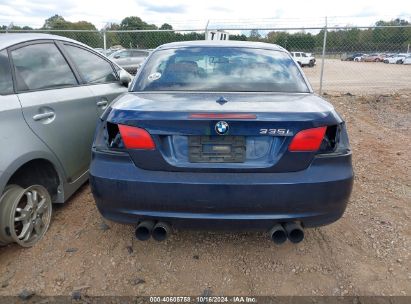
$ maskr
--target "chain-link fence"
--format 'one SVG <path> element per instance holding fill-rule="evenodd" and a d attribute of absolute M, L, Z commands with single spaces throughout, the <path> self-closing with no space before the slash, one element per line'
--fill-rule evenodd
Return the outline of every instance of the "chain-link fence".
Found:
<path fill-rule="evenodd" d="M 410 55 L 411 33 L 411 25 L 384 25 L 369 27 L 345 27 L 331 26 L 295 27 L 262 27 L 258 28 L 242 27 L 231 27 L 221 24 L 217 27 L 208 27 L 204 29 L 180 30 L 132 30 L 122 31 L 104 30 L 100 31 L 62 30 L 8 31 L 12 32 L 33 32 L 48 33 L 72 38 L 88 45 L 107 55 L 119 49 L 152 49 L 164 43 L 179 41 L 204 40 L 209 30 L 223 30 L 228 33 L 231 40 L 258 41 L 277 44 L 292 52 L 296 60 L 302 65 L 307 76 L 316 92 L 333 92 L 358 94 L 365 93 L 389 93 L 396 91 L 411 89 L 411 59 Z M 315 65 L 311 64 L 315 57 Z"/>

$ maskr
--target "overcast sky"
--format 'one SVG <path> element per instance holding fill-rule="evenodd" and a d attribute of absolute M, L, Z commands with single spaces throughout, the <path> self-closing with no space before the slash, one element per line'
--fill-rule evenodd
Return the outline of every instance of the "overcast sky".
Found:
<path fill-rule="evenodd" d="M 141 17 L 145 21 L 159 25 L 165 22 L 172 24 L 177 28 L 203 28 L 210 18 L 213 25 L 228 24 L 235 26 L 242 24 L 261 26 L 320 26 L 324 16 L 341 16 L 337 18 L 330 18 L 330 24 L 335 25 L 345 25 L 349 24 L 364 25 L 370 25 L 379 19 L 388 20 L 399 16 L 411 22 L 411 0 L 398 0 L 392 3 L 386 1 L 368 0 L 319 1 L 311 0 L 284 0 L 280 1 L 260 0 L 245 1 L 237 0 L 209 0 L 205 1 L 185 0 L 125 0 L 115 1 L 82 0 L 0 0 L 0 24 L 8 24 L 12 22 L 17 25 L 29 25 L 35 27 L 39 27 L 43 25 L 45 19 L 55 14 L 62 15 L 65 19 L 73 22 L 84 20 L 91 22 L 101 29 L 107 22 L 120 22 L 124 17 L 133 15 Z"/>

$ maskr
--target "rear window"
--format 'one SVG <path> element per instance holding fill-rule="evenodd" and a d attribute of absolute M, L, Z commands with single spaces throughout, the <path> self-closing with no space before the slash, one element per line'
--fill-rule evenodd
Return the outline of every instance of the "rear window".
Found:
<path fill-rule="evenodd" d="M 248 48 L 224 47 L 192 47 L 186 48 L 162 50 L 154 52 L 141 72 L 134 86 L 132 91 L 175 91 L 248 92 L 310 92 L 298 68 L 288 53 L 280 51 Z"/>
<path fill-rule="evenodd" d="M 7 53 L 6 50 L 2 50 L 4 51 L 0 51 L 0 95 L 5 95 L 13 93 L 13 85 L 11 73 L 10 66 Z"/>

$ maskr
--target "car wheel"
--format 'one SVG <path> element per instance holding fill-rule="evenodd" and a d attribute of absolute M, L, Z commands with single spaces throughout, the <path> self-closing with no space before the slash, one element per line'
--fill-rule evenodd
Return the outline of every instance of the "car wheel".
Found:
<path fill-rule="evenodd" d="M 312 60 L 310 60 L 309 65 L 309 67 L 314 67 L 314 61 Z"/>
<path fill-rule="evenodd" d="M 17 185 L 10 185 L 5 190 L 0 199 L 0 241 L 3 245 L 15 242 L 21 246 L 26 247 L 30 247 L 37 243 L 45 234 L 51 222 L 52 206 L 51 198 L 49 192 L 42 185 L 34 185 L 25 189 Z"/>
<path fill-rule="evenodd" d="M 396 63 L 397 64 L 402 64 L 402 61 L 401 60 L 397 60 Z"/>

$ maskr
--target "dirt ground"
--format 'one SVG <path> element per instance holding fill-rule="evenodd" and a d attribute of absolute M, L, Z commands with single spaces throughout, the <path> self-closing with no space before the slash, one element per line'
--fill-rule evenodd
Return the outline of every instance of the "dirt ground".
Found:
<path fill-rule="evenodd" d="M 354 190 L 346 212 L 342 219 L 329 226 L 306 230 L 306 238 L 302 243 L 294 245 L 289 242 L 280 246 L 273 245 L 263 233 L 243 233 L 239 234 L 180 231 L 161 244 L 154 241 L 140 242 L 133 240 L 133 227 L 107 222 L 107 227 L 97 211 L 88 185 L 83 186 L 66 205 L 56 207 L 52 224 L 45 238 L 32 249 L 24 249 L 12 244 L 0 249 L 0 295 L 15 295 L 25 289 L 40 295 L 69 295 L 76 289 L 87 295 L 216 295 L 226 294 L 247 295 L 411 295 L 411 203 L 411 91 L 399 94 L 367 96 L 332 95 L 327 96 L 347 122 L 352 146 L 355 175 Z"/>
<path fill-rule="evenodd" d="M 359 94 L 366 92 L 381 93 L 390 93 L 407 88 L 410 89 L 411 85 L 411 65 L 395 64 L 385 64 L 381 62 L 349 62 L 336 59 L 326 59 L 324 64 L 323 85 L 323 91 L 328 92 L 347 92 Z M 306 67 L 302 68 L 309 80 L 314 89 L 317 93 L 320 85 L 321 59 L 317 57 L 317 65 L 312 68 Z"/>

